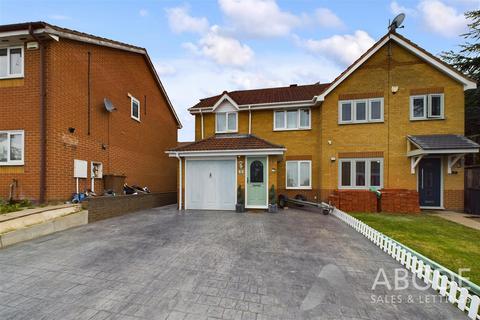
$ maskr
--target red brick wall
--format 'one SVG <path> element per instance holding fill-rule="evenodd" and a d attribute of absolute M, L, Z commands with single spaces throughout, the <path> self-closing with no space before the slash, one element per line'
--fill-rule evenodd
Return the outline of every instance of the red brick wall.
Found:
<path fill-rule="evenodd" d="M 48 201 L 69 199 L 75 190 L 75 180 L 73 176 L 73 159 L 80 159 L 89 161 L 96 161 L 103 162 L 103 173 L 126 174 L 128 183 L 148 186 L 152 192 L 176 192 L 176 162 L 163 152 L 177 143 L 177 125 L 147 63 L 142 55 L 114 49 L 62 39 L 58 42 L 49 42 L 47 53 L 47 197 Z M 5 120 L 2 116 L 0 127 L 5 129 L 7 122 L 12 129 L 20 129 L 24 127 L 26 131 L 25 173 L 12 175 L 0 174 L 0 197 L 6 197 L 4 185 L 14 176 L 20 180 L 21 196 L 33 199 L 38 198 L 38 125 L 39 119 L 38 84 L 38 61 L 39 51 L 26 51 L 24 85 L 17 88 L 8 88 L 0 89 L 0 105 L 3 111 L 7 106 L 14 106 L 19 111 L 15 116 L 18 121 Z M 131 119 L 129 92 L 141 102 L 141 123 Z M 90 109 L 91 119 L 90 136 L 88 132 L 88 52 L 91 53 Z M 110 98 L 117 110 L 112 113 L 105 112 L 102 101 L 106 97 Z M 80 183 L 80 191 L 90 187 L 90 179 L 82 179 Z M 95 188 L 96 192 L 102 192 L 102 180 L 96 180 Z M 68 127 L 75 127 L 75 133 L 69 133 Z M 147 100 L 147 105 L 145 110 L 145 95 Z M 4 104 L 4 97 L 9 97 Z"/>
<path fill-rule="evenodd" d="M 329 197 L 328 201 L 333 205 L 339 209 L 343 211 L 350 212 L 377 212 L 377 199 L 376 195 L 372 192 L 367 190 L 335 190 Z"/>
<path fill-rule="evenodd" d="M 16 191 L 15 196 L 19 198 L 38 198 L 39 194 L 39 105 L 40 98 L 39 87 L 39 59 L 40 55 L 39 50 L 31 51 L 25 50 L 24 65 L 24 78 L 20 79 L 6 79 L 0 80 L 0 130 L 25 130 L 25 145 L 29 145 L 24 154 L 25 162 L 24 166 L 0 166 L 0 199 L 9 197 L 9 186 L 13 178 L 18 180 L 18 187 Z"/>
<path fill-rule="evenodd" d="M 398 189 L 389 189 L 385 190 L 382 190 L 381 203 L 381 212 L 400 213 L 420 213 L 419 202 L 419 197 L 418 192 L 414 190 Z"/>

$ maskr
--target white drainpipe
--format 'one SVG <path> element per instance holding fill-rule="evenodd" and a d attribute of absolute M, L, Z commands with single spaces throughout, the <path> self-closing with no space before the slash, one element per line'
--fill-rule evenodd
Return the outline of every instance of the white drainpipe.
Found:
<path fill-rule="evenodd" d="M 178 209 L 181 210 L 182 208 L 182 172 L 182 161 L 181 157 L 179 157 L 178 153 L 176 153 L 176 157 L 179 161 L 179 200 Z"/>
<path fill-rule="evenodd" d="M 252 124 L 251 119 L 251 107 L 250 104 L 248 108 L 249 112 L 249 134 L 253 133 L 251 131 L 251 122 Z"/>
<path fill-rule="evenodd" d="M 200 108 L 201 120 L 201 139 L 204 139 L 204 124 L 203 113 L 201 109 Z"/>

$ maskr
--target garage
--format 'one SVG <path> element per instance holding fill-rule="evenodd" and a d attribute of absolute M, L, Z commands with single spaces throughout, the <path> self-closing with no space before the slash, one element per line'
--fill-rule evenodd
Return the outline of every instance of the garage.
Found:
<path fill-rule="evenodd" d="M 185 205 L 186 209 L 232 210 L 235 210 L 236 198 L 236 159 L 206 159 L 208 160 L 186 159 Z"/>

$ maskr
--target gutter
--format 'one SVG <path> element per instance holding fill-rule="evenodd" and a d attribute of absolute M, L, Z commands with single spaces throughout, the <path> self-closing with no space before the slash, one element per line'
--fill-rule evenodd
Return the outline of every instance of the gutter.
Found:
<path fill-rule="evenodd" d="M 39 69 L 40 73 L 40 83 L 39 87 L 40 101 L 40 159 L 39 187 L 39 203 L 45 203 L 46 199 L 46 97 L 45 74 L 45 46 L 43 42 L 37 37 L 33 31 L 32 25 L 30 23 L 29 28 L 29 34 L 39 43 L 40 53 L 40 65 Z"/>

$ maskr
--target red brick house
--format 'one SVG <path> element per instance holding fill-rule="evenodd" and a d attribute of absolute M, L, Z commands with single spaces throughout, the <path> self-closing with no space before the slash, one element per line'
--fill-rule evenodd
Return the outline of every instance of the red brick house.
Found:
<path fill-rule="evenodd" d="M 0 159 L 0 198 L 8 198 L 14 184 L 14 197 L 43 202 L 69 199 L 76 190 L 77 180 L 74 176 L 74 162 L 80 191 L 93 188 L 98 194 L 103 192 L 102 176 L 108 174 L 125 175 L 127 183 L 147 186 L 153 192 L 176 192 L 176 162 L 165 154 L 164 150 L 176 145 L 177 129 L 181 128 L 181 124 L 145 49 L 115 41 L 55 26 L 42 22 L 33 22 L 0 26 Z"/>

